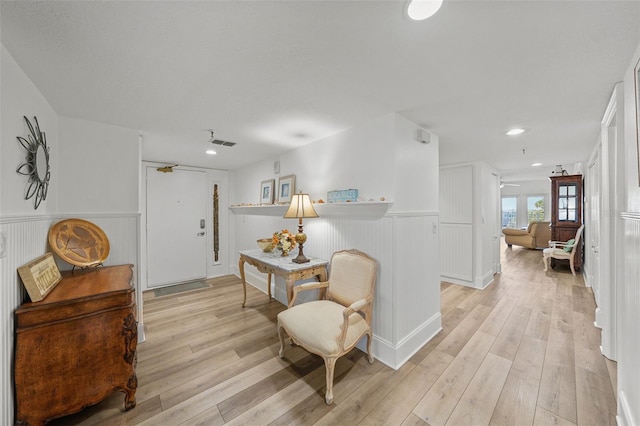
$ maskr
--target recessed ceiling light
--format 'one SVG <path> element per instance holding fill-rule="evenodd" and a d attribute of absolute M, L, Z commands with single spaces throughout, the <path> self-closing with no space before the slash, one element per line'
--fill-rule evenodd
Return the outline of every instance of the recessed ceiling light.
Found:
<path fill-rule="evenodd" d="M 521 134 L 525 132 L 525 130 L 520 128 L 515 128 L 506 132 L 506 135 L 512 136 Z"/>
<path fill-rule="evenodd" d="M 206 153 L 210 155 L 215 155 L 218 153 L 214 150 L 210 150 L 212 149 L 206 151 Z"/>
<path fill-rule="evenodd" d="M 537 167 L 542 166 L 542 163 L 536 162 L 537 163 L 532 163 L 531 166 L 533 167 Z"/>
<path fill-rule="evenodd" d="M 428 18 L 435 14 L 440 8 L 443 0 L 410 0 L 406 8 L 407 14 L 412 20 L 423 20 Z"/>

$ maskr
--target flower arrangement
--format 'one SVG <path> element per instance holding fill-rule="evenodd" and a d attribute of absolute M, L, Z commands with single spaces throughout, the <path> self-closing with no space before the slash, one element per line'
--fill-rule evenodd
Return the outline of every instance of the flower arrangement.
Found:
<path fill-rule="evenodd" d="M 296 244 L 295 239 L 295 235 L 291 233 L 286 229 L 284 229 L 279 232 L 275 232 L 272 237 L 273 244 L 277 247 L 276 248 L 282 251 L 282 255 L 284 256 L 288 255 L 289 251 L 295 248 Z"/>

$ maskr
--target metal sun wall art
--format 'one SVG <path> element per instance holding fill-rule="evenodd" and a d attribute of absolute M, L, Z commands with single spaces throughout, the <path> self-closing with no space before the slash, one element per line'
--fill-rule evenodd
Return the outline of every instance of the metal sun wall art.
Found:
<path fill-rule="evenodd" d="M 29 131 L 26 139 L 20 136 L 17 137 L 18 141 L 27 152 L 26 157 L 26 162 L 20 165 L 16 171 L 18 173 L 29 177 L 25 197 L 25 201 L 34 197 L 34 209 L 37 209 L 42 201 L 46 199 L 50 176 L 49 153 L 49 147 L 47 147 L 45 132 L 41 131 L 36 117 L 33 118 L 35 126 L 32 125 L 28 118 L 24 115 L 24 120 Z"/>

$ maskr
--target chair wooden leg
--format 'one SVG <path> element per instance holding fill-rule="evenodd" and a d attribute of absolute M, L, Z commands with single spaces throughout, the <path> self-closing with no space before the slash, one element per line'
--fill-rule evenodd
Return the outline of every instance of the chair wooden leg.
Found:
<path fill-rule="evenodd" d="M 573 275 L 574 276 L 576 275 L 574 265 L 573 259 L 570 259 L 570 268 Z"/>
<path fill-rule="evenodd" d="M 334 371 L 337 358 L 325 358 L 326 376 L 326 388 L 325 401 L 328 406 L 333 402 L 333 387 Z"/>
<path fill-rule="evenodd" d="M 373 364 L 374 360 L 371 349 L 372 341 L 372 333 L 368 333 L 367 336 L 367 348 L 368 360 L 370 364 Z"/>
<path fill-rule="evenodd" d="M 280 341 L 280 345 L 279 356 L 281 358 L 285 357 L 284 356 L 285 338 L 284 333 L 284 329 L 279 323 L 278 326 L 278 333 Z"/>
<path fill-rule="evenodd" d="M 544 271 L 547 271 L 548 269 L 548 256 L 543 255 Z"/>

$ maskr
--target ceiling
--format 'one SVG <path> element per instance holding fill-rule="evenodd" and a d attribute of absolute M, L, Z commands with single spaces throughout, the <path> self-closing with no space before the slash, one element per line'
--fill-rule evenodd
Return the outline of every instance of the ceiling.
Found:
<path fill-rule="evenodd" d="M 146 160 L 231 170 L 270 157 L 395 111 L 440 136 L 441 165 L 482 159 L 499 170 L 508 181 L 533 175 L 548 176 L 554 165 L 586 161 L 598 135 L 600 122 L 615 83 L 621 80 L 640 39 L 640 1 L 445 1 L 439 13 L 425 21 L 411 22 L 403 16 L 404 1 L 1 1 L 1 41 L 60 115 L 137 129 L 143 134 L 143 156 Z M 218 155 L 207 156 L 209 129 L 214 129 L 217 138 L 238 143 L 234 148 L 215 146 Z M 516 125 L 529 131 L 510 138 L 504 133 Z M 529 165 L 536 161 L 544 164 L 536 170 Z"/>

